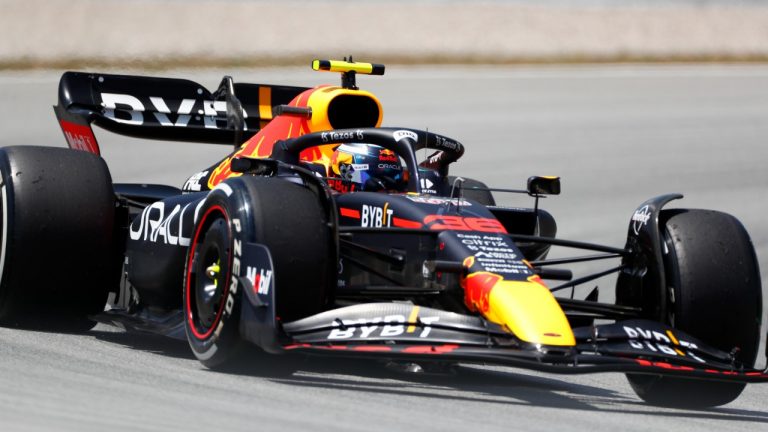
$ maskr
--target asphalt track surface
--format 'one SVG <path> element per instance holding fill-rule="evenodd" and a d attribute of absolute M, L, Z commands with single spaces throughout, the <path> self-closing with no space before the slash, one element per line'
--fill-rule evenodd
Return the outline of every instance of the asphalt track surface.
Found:
<path fill-rule="evenodd" d="M 626 431 L 768 430 L 768 385 L 749 385 L 741 397 L 725 407 L 704 411 L 662 409 L 644 405 L 633 393 L 622 375 L 554 376 L 501 367 L 461 367 L 454 376 L 401 375 L 370 362 L 317 359 L 298 362 L 295 374 L 247 363 L 226 373 L 207 371 L 193 357 L 184 342 L 131 334 L 101 325 L 83 336 L 0 328 L 0 431 L 206 430 L 463 431 L 553 430 Z M 542 202 L 558 219 L 560 237 L 622 246 L 630 216 L 637 205 L 649 197 L 668 192 L 683 192 L 687 197 L 673 206 L 718 209 L 738 216 L 751 234 L 763 271 L 763 285 L 768 284 L 768 144 L 768 66 L 708 66 L 644 67 L 630 66 L 548 68 L 391 67 L 385 77 L 362 77 L 358 84 L 378 94 L 385 108 L 384 124 L 427 128 L 459 139 L 469 150 L 453 172 L 483 179 L 491 186 L 520 188 L 531 174 L 561 175 L 563 195 Z M 55 103 L 58 73 L 33 72 L 0 75 L 0 145 L 34 144 L 60 146 L 64 143 L 50 106 Z M 226 147 L 169 143 L 147 143 L 97 132 L 115 181 L 167 183 L 180 186 L 187 176 L 228 151 Z M 310 85 L 336 81 L 337 77 L 291 69 L 225 71 L 241 81 Z M 192 78 L 214 88 L 224 71 L 172 71 L 163 75 Z M 531 205 L 522 197 L 498 197 L 506 205 Z M 611 280 L 602 287 L 601 300 L 612 300 Z"/>

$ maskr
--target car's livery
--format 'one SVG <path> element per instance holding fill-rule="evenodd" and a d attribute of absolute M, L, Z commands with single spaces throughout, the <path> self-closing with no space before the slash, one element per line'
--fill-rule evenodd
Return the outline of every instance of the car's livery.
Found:
<path fill-rule="evenodd" d="M 229 361 L 245 341 L 274 354 L 297 353 L 372 357 L 413 363 L 470 362 L 509 365 L 556 373 L 624 372 L 642 399 L 661 405 L 713 406 L 731 402 L 747 382 L 768 382 L 768 373 L 754 369 L 762 311 L 760 278 L 752 244 L 740 223 L 724 213 L 700 210 L 663 210 L 664 205 L 682 195 L 665 195 L 647 200 L 631 214 L 624 248 L 557 239 L 554 217 L 539 207 L 539 197 L 560 193 L 559 177 L 531 177 L 524 190 L 492 189 L 475 180 L 448 175 L 449 166 L 465 153 L 462 143 L 435 133 L 403 127 L 382 127 L 383 109 L 375 95 L 355 87 L 355 73 L 383 74 L 384 66 L 343 61 L 314 61 L 314 69 L 342 72 L 342 85 L 307 88 L 237 83 L 227 76 L 215 92 L 186 80 L 72 72 L 62 75 L 56 113 L 70 149 L 10 147 L 0 150 L 3 222 L 0 286 L 0 319 L 5 323 L 45 323 L 53 315 L 55 325 L 86 326 L 85 317 L 125 328 L 187 339 L 198 359 L 213 368 Z M 91 125 L 131 136 L 236 145 L 231 155 L 191 175 L 182 187 L 112 183 Z M 372 192 L 353 187 L 354 170 L 366 170 L 371 162 L 402 172 L 405 191 Z M 616 272 L 616 304 L 598 303 L 596 288 L 576 299 L 574 289 Z M 531 209 L 496 206 L 492 192 L 524 193 L 533 198 Z M 59 283 L 53 288 L 30 263 L 42 259 L 56 260 Z M 575 278 L 567 265 L 613 259 L 605 270 Z M 384 149 L 363 163 L 353 157 L 357 145 Z M 588 252 L 569 257 L 546 258 L 552 247 Z M 33 242 L 29 236 L 34 226 L 48 227 Z M 416 155 L 421 148 L 432 150 L 421 162 Z M 555 297 L 554 292 L 571 289 L 571 297 Z"/>

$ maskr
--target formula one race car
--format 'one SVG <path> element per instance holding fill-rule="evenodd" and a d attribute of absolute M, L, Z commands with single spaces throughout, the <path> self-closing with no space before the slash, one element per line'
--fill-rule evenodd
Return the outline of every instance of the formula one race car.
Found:
<path fill-rule="evenodd" d="M 196 357 L 209 368 L 223 365 L 238 355 L 246 342 L 267 352 L 371 357 L 412 364 L 489 363 L 564 374 L 616 371 L 624 373 L 639 396 L 654 405 L 703 407 L 734 401 L 748 382 L 768 382 L 767 372 L 754 369 L 760 336 L 762 289 L 754 248 L 743 226 L 733 216 L 709 210 L 662 209 L 681 195 L 665 195 L 644 201 L 632 214 L 624 248 L 557 239 L 555 219 L 538 205 L 540 197 L 561 191 L 558 177 L 530 177 L 524 190 L 493 189 L 476 180 L 450 176 L 448 167 L 462 156 L 465 146 L 451 138 L 415 129 L 381 127 L 382 107 L 377 97 L 356 87 L 355 74 L 384 74 L 384 66 L 350 61 L 313 61 L 313 69 L 342 73 L 342 85 L 308 88 L 236 83 L 228 76 L 214 93 L 187 80 L 72 72 L 62 75 L 55 110 L 70 149 L 23 146 L 0 149 L 2 236 L 0 255 L 0 318 L 3 324 L 86 331 L 97 322 L 187 339 Z M 235 144 L 234 153 L 190 177 L 181 189 L 158 185 L 113 183 L 90 124 L 121 134 L 144 138 Z M 609 274 L 616 274 L 615 304 L 599 303 L 596 288 L 581 299 L 553 296 L 554 292 L 583 285 Z M 494 192 L 525 193 L 533 199 L 531 209 L 495 206 Z M 616 261 L 602 272 L 574 277 L 568 265 L 599 260 Z M 553 247 L 582 251 L 565 258 L 546 258 Z M 419 149 L 432 150 L 422 161 L 416 158 Z"/>

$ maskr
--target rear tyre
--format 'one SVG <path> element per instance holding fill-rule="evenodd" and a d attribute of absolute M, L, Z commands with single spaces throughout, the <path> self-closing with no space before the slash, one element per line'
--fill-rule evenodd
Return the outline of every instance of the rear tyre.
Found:
<path fill-rule="evenodd" d="M 184 292 L 185 326 L 189 343 L 197 358 L 206 366 L 212 368 L 224 367 L 244 348 L 239 328 L 240 314 L 244 302 L 243 289 L 231 290 L 232 276 L 246 276 L 246 269 L 239 264 L 233 266 L 234 243 L 254 242 L 264 245 L 269 249 L 274 267 L 273 272 L 277 314 L 283 321 L 289 321 L 321 312 L 327 303 L 336 267 L 333 238 L 327 215 L 317 197 L 304 186 L 273 178 L 245 177 L 226 181 L 226 186 L 211 192 L 200 210 L 201 218 L 197 225 L 188 253 Z M 239 275 L 231 274 L 239 269 Z"/>
<path fill-rule="evenodd" d="M 462 195 L 466 198 L 476 201 L 481 204 L 487 206 L 495 206 L 495 200 L 491 192 L 487 190 L 478 190 L 472 188 L 479 188 L 486 189 L 489 187 L 484 183 L 477 180 L 465 177 L 460 177 L 464 179 L 462 186 Z M 455 176 L 447 176 L 446 179 L 447 185 L 446 194 L 450 195 L 452 188 L 457 177 Z"/>
<path fill-rule="evenodd" d="M 103 159 L 90 153 L 62 148 L 19 146 L 0 149 L 0 173 L 3 183 L 0 189 L 1 224 L 0 243 L 0 325 L 73 331 L 87 330 L 96 325 L 87 316 L 103 311 L 111 280 L 110 269 L 115 268 L 113 256 L 115 201 L 110 174 Z"/>
<path fill-rule="evenodd" d="M 754 365 L 759 345 L 762 308 L 762 291 L 757 259 L 750 238 L 741 223 L 734 217 L 724 213 L 704 210 L 674 210 L 661 212 L 662 238 L 666 245 L 664 261 L 667 284 L 671 292 L 667 314 L 672 325 L 726 352 L 739 347 L 738 359 L 746 368 Z M 628 374 L 629 381 L 636 393 L 647 402 L 656 405 L 676 407 L 701 408 L 723 405 L 737 399 L 746 384 L 694 380 L 656 376 Z"/>

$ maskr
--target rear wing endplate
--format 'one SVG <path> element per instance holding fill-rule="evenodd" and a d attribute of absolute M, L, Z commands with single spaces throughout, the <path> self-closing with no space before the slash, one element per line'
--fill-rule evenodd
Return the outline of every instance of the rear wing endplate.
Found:
<path fill-rule="evenodd" d="M 234 144 L 236 148 L 245 140 L 253 135 L 272 119 L 274 107 L 287 104 L 308 88 L 242 83 L 234 83 L 231 77 L 225 76 L 217 90 L 212 92 L 192 81 L 180 79 L 74 72 L 67 72 L 62 75 L 59 85 L 59 100 L 54 109 L 69 147 L 99 154 L 99 147 L 90 124 L 94 124 L 115 133 L 138 138 L 220 144 Z"/>

